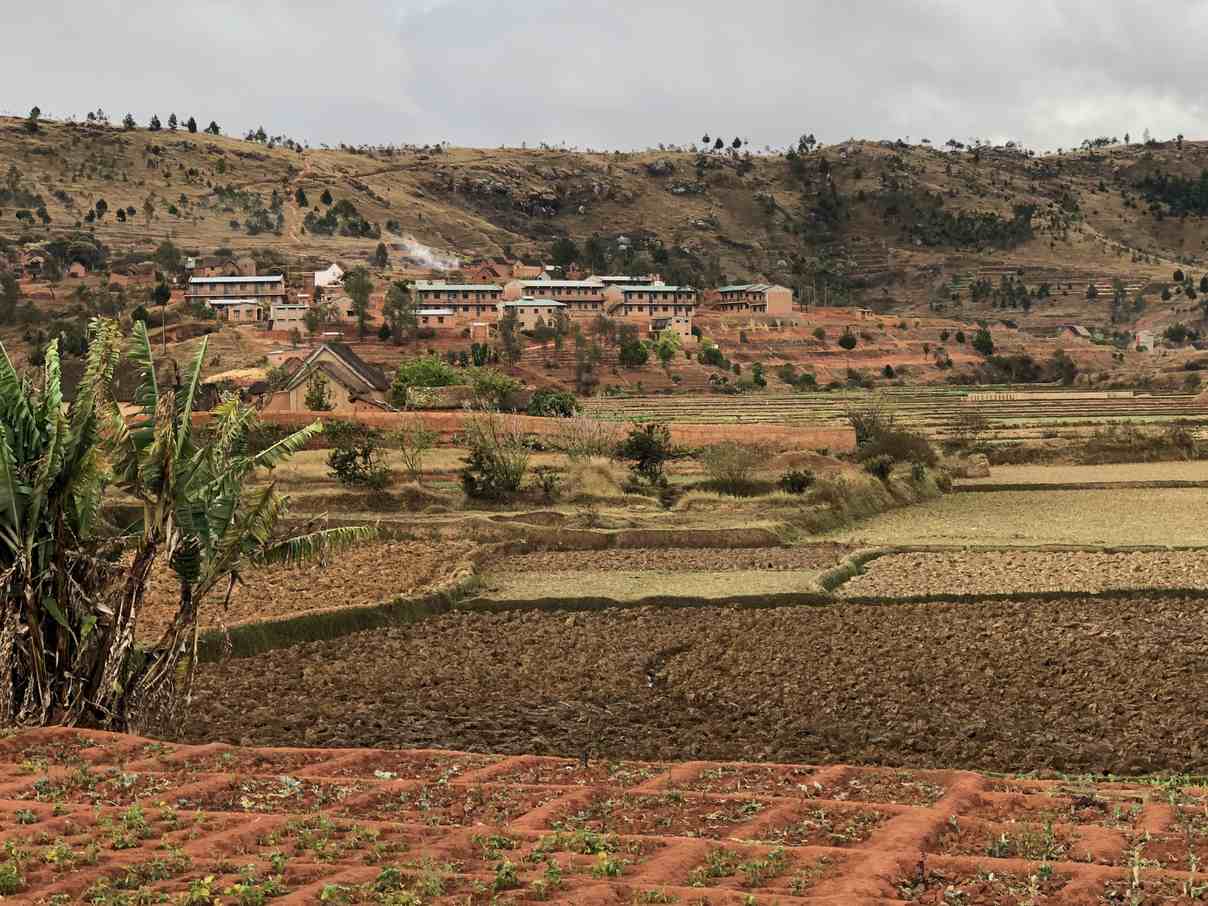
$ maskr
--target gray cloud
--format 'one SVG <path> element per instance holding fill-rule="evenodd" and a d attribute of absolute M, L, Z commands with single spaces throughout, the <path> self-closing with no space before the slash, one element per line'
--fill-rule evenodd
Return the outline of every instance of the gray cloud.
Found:
<path fill-rule="evenodd" d="M 256 126 L 316 143 L 437 141 L 484 146 L 545 142 L 606 148 L 690 142 L 704 133 L 743 136 L 756 146 L 782 146 L 806 130 L 829 142 L 850 137 L 1021 140 L 1036 148 L 1068 147 L 1091 135 L 1200 133 L 1204 68 L 1190 39 L 1208 27 L 1208 1 L 1170 0 L 1161 4 L 1105 0 L 1042 0 L 988 3 L 983 0 L 806 0 L 672 3 L 635 0 L 345 0 L 338 4 L 308 0 L 200 0 L 172 5 L 142 0 L 45 0 L 33 16 L 28 5 L 2 4 L 0 23 L 6 49 L 0 60 L 5 103 L 21 114 L 35 103 L 54 116 L 103 107 L 113 115 L 191 114 L 238 134 Z"/>

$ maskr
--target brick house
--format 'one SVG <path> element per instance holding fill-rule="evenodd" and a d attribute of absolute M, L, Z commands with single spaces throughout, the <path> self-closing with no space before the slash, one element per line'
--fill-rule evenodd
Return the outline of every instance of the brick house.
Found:
<path fill-rule="evenodd" d="M 693 316 L 698 303 L 696 290 L 686 286 L 676 286 L 657 283 L 646 285 L 611 285 L 605 291 L 608 315 L 614 319 L 637 325 L 641 335 L 651 337 L 669 328 L 675 330 L 686 346 L 695 341 L 692 332 Z"/>
<path fill-rule="evenodd" d="M 716 292 L 712 308 L 727 313 L 747 313 L 783 316 L 791 314 L 793 309 L 792 291 L 787 287 L 765 284 L 739 284 L 720 287 Z"/>
<path fill-rule="evenodd" d="M 193 303 L 205 303 L 218 312 L 227 311 L 226 317 L 219 315 L 223 320 L 256 321 L 263 319 L 265 310 L 271 312 L 272 305 L 287 302 L 283 275 L 265 275 L 261 276 L 238 276 L 190 277 L 186 291 L 186 301 Z"/>
<path fill-rule="evenodd" d="M 566 308 L 564 303 L 550 299 L 540 299 L 528 297 L 523 297 L 519 299 L 499 302 L 500 318 L 507 311 L 515 312 L 520 330 L 531 331 L 535 329 L 539 320 L 548 325 L 552 325 L 556 319 L 558 312 Z"/>
<path fill-rule="evenodd" d="M 504 285 L 503 300 L 513 301 L 523 298 L 529 298 L 544 301 L 562 302 L 568 316 L 576 320 L 589 320 L 605 313 L 605 285 L 597 279 L 582 280 L 513 280 Z"/>
<path fill-rule="evenodd" d="M 307 411 L 306 400 L 309 384 L 317 371 L 326 378 L 333 411 L 338 412 L 391 409 L 385 398 L 391 384 L 385 372 L 375 366 L 368 364 L 346 345 L 332 342 L 322 344 L 314 349 L 291 376 L 284 389 L 272 395 L 264 406 L 264 411 Z"/>
<path fill-rule="evenodd" d="M 475 323 L 494 323 L 499 317 L 499 304 L 503 299 L 504 287 L 489 283 L 467 283 L 455 284 L 436 281 L 417 281 L 412 289 L 421 326 L 461 330 Z"/>

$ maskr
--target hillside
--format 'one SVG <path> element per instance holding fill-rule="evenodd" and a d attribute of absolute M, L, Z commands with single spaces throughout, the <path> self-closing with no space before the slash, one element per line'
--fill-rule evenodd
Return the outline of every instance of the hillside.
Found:
<path fill-rule="evenodd" d="M 381 240 L 388 245 L 392 271 L 447 267 L 481 256 L 511 255 L 549 262 L 555 240 L 573 239 L 580 264 L 598 271 L 660 271 L 667 279 L 707 288 L 727 281 L 766 280 L 791 285 L 806 304 L 865 306 L 890 317 L 1010 321 L 1024 336 L 1053 336 L 1061 323 L 1079 323 L 1103 333 L 1200 322 L 1200 299 L 1180 292 L 1163 302 L 1162 291 L 1180 266 L 1195 283 L 1206 265 L 1208 192 L 1199 193 L 1198 175 L 1208 164 L 1208 142 L 1120 145 L 1035 157 L 1009 147 L 941 151 L 930 146 L 856 141 L 786 155 L 674 150 L 608 154 L 539 149 L 388 148 L 301 149 L 207 134 L 46 122 L 32 135 L 20 119 L 0 118 L 0 243 L 36 244 L 79 228 L 93 233 L 108 248 L 109 262 L 145 256 L 165 238 L 190 254 L 227 248 L 285 266 L 367 259 Z"/>

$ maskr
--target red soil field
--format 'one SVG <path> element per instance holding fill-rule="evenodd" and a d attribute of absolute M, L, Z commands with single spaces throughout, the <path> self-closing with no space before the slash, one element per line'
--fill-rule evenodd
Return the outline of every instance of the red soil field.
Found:
<path fill-rule="evenodd" d="M 696 762 L 674 764 L 610 763 L 430 750 L 242 749 L 219 744 L 187 746 L 107 733 L 50 728 L 14 734 L 0 741 L 0 899 L 39 904 L 292 904 L 565 903 L 801 904 L 1079 904 L 1200 902 L 1203 889 L 1196 867 L 1208 848 L 1207 791 L 1174 783 L 1133 783 L 990 778 L 970 772 Z"/>

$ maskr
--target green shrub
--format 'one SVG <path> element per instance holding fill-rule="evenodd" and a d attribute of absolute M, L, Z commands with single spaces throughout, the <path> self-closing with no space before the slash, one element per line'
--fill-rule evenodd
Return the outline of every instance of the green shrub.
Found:
<path fill-rule="evenodd" d="M 816 477 L 811 470 L 787 470 L 779 479 L 778 484 L 785 492 L 796 495 L 803 494 L 815 483 Z"/>
<path fill-rule="evenodd" d="M 865 471 L 883 481 L 887 480 L 891 475 L 895 460 L 892 456 L 882 454 L 874 456 L 864 461 L 864 467 Z"/>
<path fill-rule="evenodd" d="M 387 486 L 391 479 L 391 472 L 381 460 L 379 449 L 382 433 L 376 429 L 350 422 L 336 422 L 334 434 L 325 424 L 325 432 L 332 436 L 333 448 L 328 455 L 327 462 L 330 475 L 346 487 L 359 489 L 380 490 Z"/>
<path fill-rule="evenodd" d="M 531 416 L 570 418 L 578 414 L 581 408 L 577 398 L 572 393 L 554 388 L 542 388 L 535 392 L 527 408 L 527 414 Z"/>
<path fill-rule="evenodd" d="M 391 402 L 400 408 L 406 405 L 406 392 L 409 387 L 437 387 L 457 385 L 465 382 L 464 376 L 437 356 L 431 355 L 402 362 L 398 367 L 390 389 Z"/>
<path fill-rule="evenodd" d="M 399 448 L 402 460 L 409 480 L 417 483 L 421 482 L 424 457 L 435 445 L 439 437 L 438 433 L 428 428 L 421 419 L 415 418 L 398 429 L 393 436 Z"/>
<path fill-rule="evenodd" d="M 504 500 L 520 491 L 528 465 L 530 451 L 522 430 L 514 417 L 491 414 L 482 414 L 467 419 L 465 426 L 465 443 L 470 451 L 460 473 L 463 489 L 468 497 L 489 500 Z"/>
<path fill-rule="evenodd" d="M 917 483 L 921 483 L 926 479 L 927 473 L 927 468 L 922 462 L 914 461 L 911 466 L 911 476 L 913 481 Z"/>
<path fill-rule="evenodd" d="M 667 484 L 664 472 L 665 462 L 672 457 L 673 451 L 669 427 L 660 423 L 633 424 L 627 436 L 620 444 L 617 451 L 618 458 L 630 462 L 632 471 L 636 479 L 643 480 L 655 487 L 661 487 Z"/>

